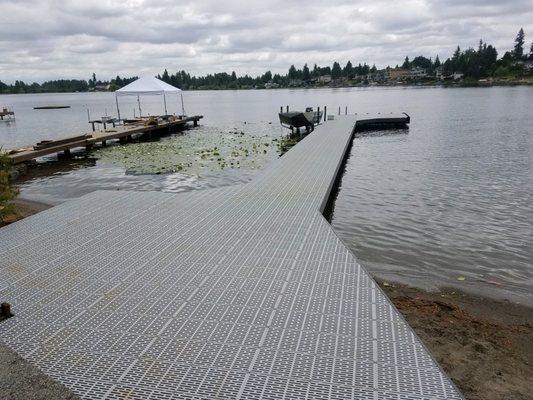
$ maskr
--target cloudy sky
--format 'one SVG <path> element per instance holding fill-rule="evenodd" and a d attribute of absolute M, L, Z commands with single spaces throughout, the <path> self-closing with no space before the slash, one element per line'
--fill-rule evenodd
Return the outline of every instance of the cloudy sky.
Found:
<path fill-rule="evenodd" d="M 171 72 L 182 68 L 194 74 L 225 71 L 256 75 L 267 70 L 285 73 L 291 64 L 330 65 L 335 59 L 343 65 L 348 61 L 374 63 L 379 67 L 401 63 L 406 54 L 412 57 L 418 55 L 448 57 L 458 44 L 462 47 L 475 46 L 480 38 L 495 45 L 500 54 L 511 48 L 517 31 L 522 26 L 526 33 L 527 49 L 533 38 L 533 0 L 411 0 L 405 1 L 357 0 L 301 1 L 235 0 L 201 0 L 189 1 L 167 0 L 0 0 L 0 81 L 11 82 L 16 79 L 40 82 L 47 79 L 68 78 L 89 78 L 93 71 L 102 79 L 120 76 L 156 74 L 166 68 Z"/>

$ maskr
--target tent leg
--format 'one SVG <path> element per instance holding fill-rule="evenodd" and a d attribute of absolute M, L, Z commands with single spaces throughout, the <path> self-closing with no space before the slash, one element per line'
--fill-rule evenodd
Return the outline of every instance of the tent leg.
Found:
<path fill-rule="evenodd" d="M 142 118 L 142 112 L 141 107 L 140 98 L 141 97 L 137 96 L 139 111 L 139 118 Z"/>
<path fill-rule="evenodd" d="M 182 115 L 185 116 L 185 112 L 184 108 L 183 97 L 182 92 L 180 92 L 181 101 Z"/>
<path fill-rule="evenodd" d="M 165 116 L 169 115 L 168 114 L 167 110 L 166 97 L 164 91 L 163 93 L 164 104 Z"/>
<path fill-rule="evenodd" d="M 119 105 L 118 101 L 118 97 L 119 96 L 115 95 L 116 103 L 117 110 L 118 120 L 120 121 L 121 118 L 120 113 Z"/>

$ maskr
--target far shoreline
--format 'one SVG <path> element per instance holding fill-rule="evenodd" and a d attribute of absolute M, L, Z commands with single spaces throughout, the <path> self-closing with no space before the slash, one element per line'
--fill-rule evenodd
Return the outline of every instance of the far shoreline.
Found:
<path fill-rule="evenodd" d="M 477 81 L 459 82 L 433 82 L 427 83 L 423 82 L 390 84 L 368 84 L 342 85 L 300 86 L 291 86 L 264 88 L 260 87 L 255 88 L 251 87 L 234 88 L 218 87 L 183 89 L 183 92 L 208 91 L 252 91 L 289 90 L 302 89 L 306 90 L 323 89 L 346 89 L 353 88 L 357 89 L 380 88 L 439 88 L 445 89 L 466 88 L 481 88 L 504 87 L 513 87 L 522 86 L 526 87 L 533 86 L 533 78 L 528 80 L 481 82 Z M 22 95 L 35 94 L 39 95 L 54 94 L 109 93 L 115 93 L 112 91 L 103 90 L 101 91 L 63 91 L 13 93 L 0 93 L 0 96 Z"/>

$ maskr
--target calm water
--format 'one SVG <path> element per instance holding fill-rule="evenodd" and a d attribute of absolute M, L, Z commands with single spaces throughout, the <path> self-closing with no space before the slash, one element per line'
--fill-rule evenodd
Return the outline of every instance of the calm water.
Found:
<path fill-rule="evenodd" d="M 449 286 L 532 304 L 533 274 L 532 258 L 533 214 L 531 209 L 533 144 L 533 88 L 529 87 L 451 89 L 429 88 L 405 88 L 184 92 L 187 114 L 204 114 L 203 127 L 189 134 L 223 134 L 233 129 L 243 130 L 246 135 L 281 135 L 276 115 L 280 106 L 288 104 L 293 108 L 327 105 L 330 112 L 347 106 L 350 113 L 405 111 L 412 116 L 410 131 L 401 133 L 380 132 L 355 139 L 331 218 L 333 226 L 343 241 L 353 250 L 365 267 L 375 275 L 391 281 L 400 281 L 427 288 Z M 257 169 L 231 169 L 198 175 L 172 174 L 130 174 L 126 168 L 104 162 L 92 156 L 64 163 L 53 176 L 44 176 L 46 169 L 37 170 L 21 187 L 21 196 L 56 203 L 100 188 L 178 191 L 220 186 L 249 181 L 258 173 Z M 88 129 L 87 108 L 93 118 L 115 113 L 114 98 L 110 93 L 0 96 L 0 104 L 13 105 L 17 114 L 17 123 L 0 123 L 0 144 L 7 148 Z M 161 98 L 142 98 L 143 113 L 162 112 Z M 40 111 L 32 110 L 33 105 L 70 104 L 72 109 Z M 133 116 L 135 99 L 121 100 L 121 113 Z M 178 99 L 171 103 L 170 112 L 178 112 Z M 261 165 L 271 163 L 277 156 L 271 155 Z M 163 140 L 181 140 L 174 136 Z"/>

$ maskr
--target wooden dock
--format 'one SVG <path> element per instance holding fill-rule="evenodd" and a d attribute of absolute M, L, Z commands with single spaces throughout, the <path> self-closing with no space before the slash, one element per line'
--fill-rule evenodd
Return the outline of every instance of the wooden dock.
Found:
<path fill-rule="evenodd" d="M 463 398 L 383 292 L 337 236 L 322 214 L 354 134 L 355 116 L 347 116 L 323 123 L 249 184 L 177 194 L 157 192 L 99 191 L 70 201 L 0 229 L 0 300 L 10 303 L 13 317 L 0 323 L 0 337 L 7 346 L 84 399 L 278 400 L 288 399 L 339 400 L 459 400 Z"/>
<path fill-rule="evenodd" d="M 130 124 L 118 125 L 113 121 L 114 127 L 107 128 L 107 125 L 104 129 L 84 134 L 80 134 L 58 139 L 42 141 L 34 145 L 16 150 L 11 150 L 8 155 L 14 164 L 26 162 L 41 157 L 62 152 L 68 154 L 72 149 L 81 148 L 89 149 L 99 143 L 105 146 L 108 141 L 118 139 L 125 143 L 131 139 L 133 135 L 148 134 L 159 132 L 166 132 L 181 129 L 191 122 L 194 126 L 198 126 L 198 121 L 204 116 L 199 115 L 178 119 L 164 121 L 160 121 L 156 124 L 149 124 L 148 120 L 142 120 Z"/>

